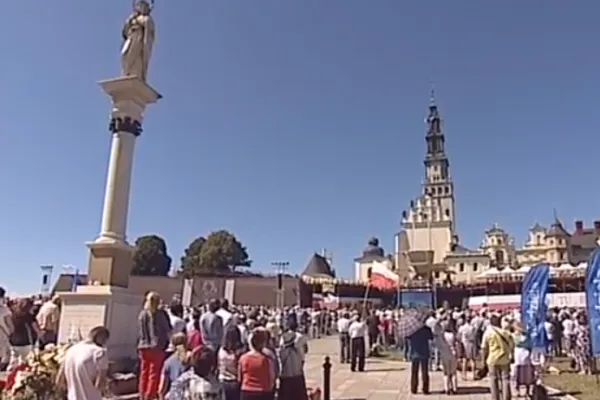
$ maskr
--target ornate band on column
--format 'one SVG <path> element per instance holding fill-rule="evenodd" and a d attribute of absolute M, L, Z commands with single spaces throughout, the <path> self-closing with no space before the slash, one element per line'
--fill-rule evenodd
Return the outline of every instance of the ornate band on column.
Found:
<path fill-rule="evenodd" d="M 110 121 L 109 126 L 109 130 L 111 133 L 124 132 L 130 133 L 137 137 L 140 136 L 143 131 L 142 125 L 139 121 L 134 119 L 130 117 L 113 117 Z"/>

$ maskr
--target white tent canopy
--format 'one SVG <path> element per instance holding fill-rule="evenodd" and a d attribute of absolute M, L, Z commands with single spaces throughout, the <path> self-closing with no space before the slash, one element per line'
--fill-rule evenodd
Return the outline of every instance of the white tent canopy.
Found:
<path fill-rule="evenodd" d="M 479 275 L 477 276 L 480 278 L 495 277 L 500 275 L 500 271 L 496 268 L 492 267 L 493 268 L 490 268 Z"/>
<path fill-rule="evenodd" d="M 520 267 L 514 271 L 517 274 L 521 275 L 521 274 L 525 275 L 526 274 L 530 271 L 531 267 L 529 266 L 522 266 Z"/>

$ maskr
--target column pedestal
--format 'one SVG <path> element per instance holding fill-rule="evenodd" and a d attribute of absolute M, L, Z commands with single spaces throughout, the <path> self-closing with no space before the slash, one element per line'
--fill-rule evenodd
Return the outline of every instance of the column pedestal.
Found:
<path fill-rule="evenodd" d="M 107 346 L 109 358 L 114 361 L 136 357 L 137 339 L 137 319 L 143 304 L 143 296 L 132 293 L 129 289 L 125 288 L 106 286 L 78 286 L 76 292 L 69 292 L 61 293 L 62 308 L 59 327 L 58 338 L 59 344 L 68 342 L 73 331 L 85 337 L 92 328 L 98 326 L 104 326 L 110 330 L 110 338 Z"/>
<path fill-rule="evenodd" d="M 127 243 L 119 242 L 112 242 L 95 241 L 86 243 L 90 251 L 87 279 L 90 284 L 99 285 L 115 286 L 123 288 L 127 288 L 132 267 L 132 263 L 134 248 Z"/>

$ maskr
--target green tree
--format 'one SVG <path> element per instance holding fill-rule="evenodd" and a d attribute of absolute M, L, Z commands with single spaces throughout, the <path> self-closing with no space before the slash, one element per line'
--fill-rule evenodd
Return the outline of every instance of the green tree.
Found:
<path fill-rule="evenodd" d="M 167 247 L 164 239 L 156 235 L 140 236 L 135 243 L 135 250 L 133 260 L 132 275 L 154 276 L 167 276 L 170 270 L 172 260 L 167 251 Z"/>
<path fill-rule="evenodd" d="M 201 251 L 206 241 L 205 237 L 198 237 L 191 242 L 189 246 L 185 249 L 184 254 L 181 258 L 181 267 L 180 272 L 186 276 L 191 276 L 195 275 L 202 274 L 203 270 L 200 260 Z"/>
<path fill-rule="evenodd" d="M 210 273 L 221 273 L 225 274 L 234 271 L 236 267 L 247 267 L 251 266 L 251 262 L 245 246 L 231 233 L 225 230 L 221 230 L 210 233 L 206 238 L 202 237 L 195 239 L 185 251 L 181 261 L 182 269 L 182 273 L 187 276 L 194 275 L 200 275 Z"/>

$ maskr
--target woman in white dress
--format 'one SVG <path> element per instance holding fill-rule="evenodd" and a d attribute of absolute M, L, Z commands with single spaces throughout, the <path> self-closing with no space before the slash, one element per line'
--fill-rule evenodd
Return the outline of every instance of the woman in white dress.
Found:
<path fill-rule="evenodd" d="M 511 366 L 511 374 L 514 381 L 517 394 L 520 394 L 521 387 L 525 387 L 526 391 L 526 395 L 529 395 L 535 379 L 534 369 L 532 364 L 531 353 L 531 344 L 525 332 L 523 325 L 516 321 L 513 325 L 513 340 L 515 345 L 514 349 L 513 358 L 514 363 Z"/>
<path fill-rule="evenodd" d="M 457 347 L 458 341 L 456 333 L 456 327 L 454 319 L 449 319 L 443 329 L 438 325 L 434 332 L 434 338 L 435 344 L 440 354 L 444 377 L 444 387 L 446 394 L 456 394 L 457 390 L 457 369 L 458 365 L 457 354 Z"/>

